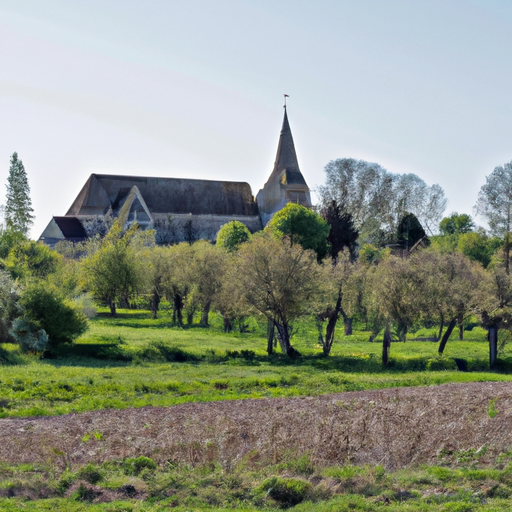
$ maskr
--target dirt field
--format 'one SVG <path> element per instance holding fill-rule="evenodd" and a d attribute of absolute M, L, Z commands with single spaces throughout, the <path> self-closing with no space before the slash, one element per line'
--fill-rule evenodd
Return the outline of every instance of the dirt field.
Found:
<path fill-rule="evenodd" d="M 512 383 L 471 383 L 467 384 L 451 384 L 425 388 L 398 388 L 364 392 L 352 392 L 311 398 L 267 399 L 186 404 L 167 408 L 150 408 L 100 411 L 45 418 L 0 420 L 0 460 L 16 463 L 29 462 L 53 462 L 75 468 L 91 461 L 96 462 L 142 455 L 151 456 L 155 461 L 170 460 L 192 463 L 220 462 L 227 469 L 242 462 L 248 466 L 278 462 L 285 455 L 309 453 L 313 462 L 320 465 L 345 463 L 362 464 L 382 464 L 389 469 L 437 461 L 440 457 L 458 457 L 463 451 L 482 448 L 483 460 L 493 461 L 499 453 L 512 449 Z"/>

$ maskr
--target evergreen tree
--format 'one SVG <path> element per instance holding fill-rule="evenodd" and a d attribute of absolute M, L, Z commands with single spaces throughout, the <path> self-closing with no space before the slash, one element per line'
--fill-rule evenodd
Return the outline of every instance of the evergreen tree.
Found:
<path fill-rule="evenodd" d="M 11 157 L 9 173 L 7 184 L 7 191 L 5 209 L 5 222 L 7 228 L 21 233 L 27 235 L 29 229 L 33 222 L 34 217 L 32 214 L 33 210 L 30 195 L 30 189 L 25 169 L 21 160 L 18 159 L 18 155 L 15 151 Z"/>

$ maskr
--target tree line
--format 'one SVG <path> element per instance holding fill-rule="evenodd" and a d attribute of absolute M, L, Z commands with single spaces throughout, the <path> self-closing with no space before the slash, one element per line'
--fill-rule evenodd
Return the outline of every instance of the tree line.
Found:
<path fill-rule="evenodd" d="M 346 159 L 328 163 L 326 185 L 320 190 L 321 204 L 316 212 L 292 203 L 276 214 L 262 232 L 251 234 L 243 224 L 233 221 L 220 228 L 215 245 L 205 241 L 164 246 L 155 245 L 155 232 L 138 230 L 136 224 L 126 227 L 115 221 L 105 237 L 96 236 L 81 244 L 59 243 L 55 250 L 26 239 L 27 217 L 19 216 L 19 225 L 6 223 L 0 232 L 0 339 L 18 342 L 24 349 L 36 351 L 75 339 L 87 329 L 86 311 L 90 308 L 90 298 L 108 306 L 112 314 L 143 299 L 156 318 L 163 300 L 170 306 L 175 325 L 192 324 L 199 314 L 201 323 L 207 327 L 211 310 L 222 316 L 226 333 L 234 329 L 245 330 L 249 316 L 261 315 L 268 324 L 267 353 L 272 354 L 277 346 L 291 358 L 299 355 L 292 343 L 293 327 L 299 317 L 313 316 L 318 329 L 318 340 L 326 357 L 331 353 L 339 320 L 343 321 L 345 334 L 350 334 L 353 320 L 363 322 L 372 341 L 381 335 L 383 364 L 387 364 L 391 340 L 406 341 L 408 332 L 416 325 L 437 325 L 438 352 L 442 354 L 455 327 L 462 338 L 464 321 L 474 315 L 489 332 L 492 365 L 496 359 L 498 329 L 510 329 L 512 286 L 509 271 L 510 244 L 507 211 L 512 205 L 504 202 L 496 184 L 503 188 L 503 174 L 512 176 L 512 163 L 494 170 L 479 194 L 477 210 L 489 219 L 490 234 L 475 227 L 470 215 L 455 213 L 442 219 L 446 201 L 439 185 L 429 187 L 415 175 L 391 175 L 376 164 Z"/>

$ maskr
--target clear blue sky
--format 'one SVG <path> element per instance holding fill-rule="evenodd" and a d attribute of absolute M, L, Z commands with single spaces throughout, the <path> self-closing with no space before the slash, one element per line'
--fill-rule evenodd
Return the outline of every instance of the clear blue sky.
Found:
<path fill-rule="evenodd" d="M 429 184 L 440 183 L 449 201 L 448 210 L 471 213 L 480 187 L 494 167 L 512 159 L 512 1 L 455 0 L 251 0 L 0 0 L 0 186 L 2 203 L 11 154 L 17 150 L 28 172 L 36 218 L 32 234 L 36 239 L 53 215 L 64 215 L 91 172 L 248 181 L 255 195 L 272 170 L 282 118 L 282 93 L 289 93 L 288 112 L 301 168 L 311 189 L 324 182 L 324 165 L 333 158 L 352 157 L 378 162 L 392 173 L 414 172 Z"/>

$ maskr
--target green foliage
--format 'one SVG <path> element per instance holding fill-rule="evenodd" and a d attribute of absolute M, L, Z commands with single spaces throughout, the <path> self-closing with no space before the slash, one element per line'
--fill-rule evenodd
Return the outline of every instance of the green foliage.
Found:
<path fill-rule="evenodd" d="M 32 205 L 30 197 L 30 189 L 26 172 L 22 161 L 18 159 L 18 155 L 15 151 L 11 157 L 9 173 L 7 183 L 7 189 L 5 209 L 5 220 L 7 228 L 11 230 L 16 231 L 26 236 L 34 218 Z"/>
<path fill-rule="evenodd" d="M 123 232 L 121 224 L 116 221 L 103 241 L 100 248 L 84 259 L 82 265 L 84 284 L 85 289 L 91 293 L 96 299 L 109 305 L 112 316 L 116 315 L 116 301 L 121 300 L 127 301 L 132 294 L 142 288 L 144 280 L 145 271 L 143 265 L 143 260 L 137 257 L 137 246 L 133 242 L 137 241 L 136 233 L 137 229 L 136 224 L 132 225 L 127 231 Z"/>
<path fill-rule="evenodd" d="M 457 365 L 454 359 L 439 357 L 435 357 L 437 358 L 432 358 L 427 361 L 426 370 L 429 371 L 453 371 L 457 370 Z"/>
<path fill-rule="evenodd" d="M 24 353 L 25 352 L 42 353 L 48 346 L 49 341 L 47 333 L 43 329 L 39 328 L 39 325 L 24 318 L 15 319 L 9 332 Z"/>
<path fill-rule="evenodd" d="M 231 221 L 222 226 L 217 234 L 216 241 L 217 245 L 226 249 L 230 252 L 236 252 L 241 244 L 247 242 L 251 236 L 250 232 L 246 225 L 238 221 Z"/>
<path fill-rule="evenodd" d="M 155 470 L 157 467 L 156 463 L 150 458 L 143 456 L 135 458 L 130 458 L 126 459 L 123 463 L 123 469 L 126 475 L 132 475 L 136 476 L 140 474 L 144 469 L 151 470 Z"/>
<path fill-rule="evenodd" d="M 0 259 L 6 258 L 13 247 L 22 242 L 27 240 L 23 234 L 18 231 L 6 228 L 2 225 L 0 225 Z"/>
<path fill-rule="evenodd" d="M 38 278 L 43 279 L 56 271 L 63 258 L 58 253 L 42 243 L 26 240 L 22 240 L 11 247 L 7 257 L 2 261 L 2 265 L 11 274 L 13 278 Z"/>
<path fill-rule="evenodd" d="M 310 249 L 315 251 L 319 260 L 323 259 L 326 255 L 328 250 L 327 239 L 330 229 L 329 224 L 325 221 L 316 213 L 301 205 L 293 203 L 288 203 L 284 208 L 275 214 L 265 228 L 266 231 L 278 237 L 286 237 L 290 238 L 292 242 L 301 245 L 305 250 Z"/>
<path fill-rule="evenodd" d="M 471 216 L 467 214 L 459 214 L 455 212 L 448 217 L 443 218 L 439 224 L 439 228 L 441 235 L 458 235 L 464 233 L 468 233 L 472 231 L 475 226 L 473 220 Z"/>
<path fill-rule="evenodd" d="M 467 256 L 470 260 L 480 262 L 485 269 L 491 261 L 493 255 L 499 248 L 502 244 L 500 240 L 496 238 L 491 238 L 486 235 L 485 232 L 477 231 L 479 232 L 470 232 L 461 234 L 458 238 L 457 243 L 456 250 L 461 253 Z"/>
<path fill-rule="evenodd" d="M 307 499 L 312 492 L 313 486 L 308 481 L 294 478 L 282 478 L 275 476 L 265 480 L 260 486 L 259 489 L 264 491 L 283 508 L 288 508 L 296 505 Z"/>
<path fill-rule="evenodd" d="M 50 346 L 56 346 L 62 343 L 70 343 L 87 330 L 88 324 L 85 315 L 72 304 L 62 298 L 58 291 L 43 282 L 33 282 L 22 291 L 19 303 L 23 311 L 23 317 L 28 323 L 38 327 L 46 332 Z"/>

